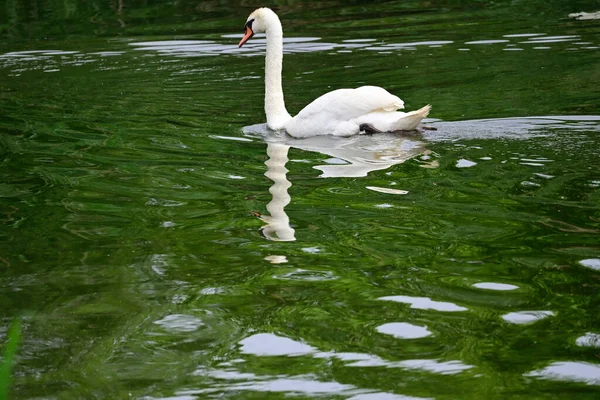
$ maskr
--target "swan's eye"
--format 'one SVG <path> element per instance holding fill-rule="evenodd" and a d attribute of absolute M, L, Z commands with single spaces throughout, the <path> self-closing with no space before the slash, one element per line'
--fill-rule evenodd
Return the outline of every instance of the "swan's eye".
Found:
<path fill-rule="evenodd" d="M 247 22 L 244 27 L 244 32 L 248 28 L 252 30 L 252 25 L 254 21 L 254 19 L 252 19 L 248 21 Z"/>

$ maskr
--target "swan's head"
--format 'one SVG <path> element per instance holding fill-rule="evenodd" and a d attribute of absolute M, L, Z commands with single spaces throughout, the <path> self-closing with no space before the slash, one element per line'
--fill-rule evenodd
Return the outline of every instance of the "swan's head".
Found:
<path fill-rule="evenodd" d="M 265 33 L 272 29 L 277 28 L 281 29 L 281 25 L 278 17 L 270 8 L 259 8 L 250 14 L 244 27 L 244 35 L 238 46 L 241 47 L 257 33 Z"/>

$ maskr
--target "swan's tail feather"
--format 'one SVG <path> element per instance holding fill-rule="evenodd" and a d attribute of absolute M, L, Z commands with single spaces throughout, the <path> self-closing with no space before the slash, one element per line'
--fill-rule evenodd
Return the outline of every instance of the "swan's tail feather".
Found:
<path fill-rule="evenodd" d="M 415 130 L 423 118 L 424 119 L 428 115 L 431 109 L 431 105 L 427 105 L 418 110 L 409 112 L 397 121 L 398 122 L 394 128 L 398 131 L 407 130 Z"/>

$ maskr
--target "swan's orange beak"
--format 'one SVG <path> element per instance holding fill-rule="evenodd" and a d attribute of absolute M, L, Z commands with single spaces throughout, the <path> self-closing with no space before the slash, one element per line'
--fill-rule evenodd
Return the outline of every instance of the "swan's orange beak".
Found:
<path fill-rule="evenodd" d="M 245 29 L 245 33 L 243 37 L 239 43 L 238 47 L 241 48 L 248 40 L 254 36 L 254 33 L 250 26 L 246 26 Z"/>

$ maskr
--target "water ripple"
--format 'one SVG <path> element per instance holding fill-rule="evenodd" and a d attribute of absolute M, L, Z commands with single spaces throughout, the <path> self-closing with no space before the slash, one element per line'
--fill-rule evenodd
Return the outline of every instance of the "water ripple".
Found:
<path fill-rule="evenodd" d="M 524 375 L 526 376 L 535 377 L 542 379 L 585 383 L 589 385 L 600 385 L 600 365 L 583 362 L 555 362 L 541 369 L 532 371 Z"/>
<path fill-rule="evenodd" d="M 467 308 L 448 302 L 444 302 L 434 301 L 429 298 L 423 297 L 399 296 L 387 296 L 377 299 L 382 300 L 397 302 L 401 303 L 410 304 L 412 309 L 433 310 L 445 312 L 457 312 L 469 310 Z"/>

